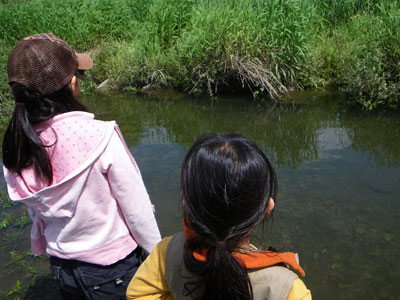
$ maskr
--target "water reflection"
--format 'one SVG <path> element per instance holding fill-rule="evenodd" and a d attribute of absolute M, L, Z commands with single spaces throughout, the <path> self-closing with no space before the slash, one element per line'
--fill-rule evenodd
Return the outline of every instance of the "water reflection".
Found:
<path fill-rule="evenodd" d="M 303 162 L 322 158 L 326 151 L 342 148 L 351 147 L 356 151 L 368 154 L 377 165 L 396 166 L 400 165 L 400 130 L 400 118 L 396 115 L 355 113 L 344 111 L 339 107 L 333 107 L 329 96 L 339 97 L 335 94 L 301 93 L 286 99 L 286 103 L 257 103 L 251 99 L 227 97 L 213 100 L 205 99 L 187 99 L 183 94 L 158 94 L 144 95 L 140 97 L 123 95 L 103 97 L 90 97 L 85 100 L 100 119 L 117 119 L 129 143 L 136 146 L 142 143 L 177 143 L 185 146 L 189 145 L 200 135 L 207 132 L 225 133 L 234 132 L 246 135 L 257 141 L 272 158 L 277 166 L 287 166 L 294 167 Z"/>
<path fill-rule="evenodd" d="M 187 149 L 199 135 L 208 132 L 224 133 L 233 132 L 243 134 L 255 140 L 270 157 L 277 172 L 279 183 L 279 196 L 273 226 L 265 234 L 266 242 L 278 248 L 298 251 L 307 274 L 305 282 L 312 290 L 315 299 L 398 299 L 400 275 L 397 256 L 400 245 L 399 203 L 400 185 L 400 120 L 397 115 L 379 113 L 370 114 L 347 111 L 333 104 L 337 94 L 301 93 L 289 97 L 282 103 L 260 103 L 241 97 L 222 97 L 218 99 L 192 99 L 180 94 L 163 93 L 139 96 L 117 95 L 88 97 L 84 101 L 100 119 L 118 121 L 127 143 L 139 165 L 147 188 L 157 211 L 157 218 L 163 235 L 168 235 L 180 229 L 179 182 L 181 162 Z M 7 262 L 8 253 L 1 250 L 2 263 L 0 271 Z M 9 286 L 16 284 L 14 277 L 8 282 Z M 18 248 L 22 252 L 28 249 L 26 245 Z M 1 235 L 12 234 L 7 231 L 0 230 Z M 1 280 L 7 287 L 7 280 L 2 276 Z"/>
<path fill-rule="evenodd" d="M 379 113 L 377 114 L 358 114 L 355 116 L 343 116 L 340 123 L 343 128 L 348 128 L 353 149 L 359 152 L 366 153 L 370 158 L 372 160 L 376 162 L 377 166 L 400 166 L 400 119 L 398 115 L 394 114 L 387 114 Z M 358 125 L 362 123 L 362 127 Z"/>

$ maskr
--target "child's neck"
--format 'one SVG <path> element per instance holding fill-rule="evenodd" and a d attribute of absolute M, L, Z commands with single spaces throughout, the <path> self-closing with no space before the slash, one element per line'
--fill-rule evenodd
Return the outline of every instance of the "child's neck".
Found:
<path fill-rule="evenodd" d="M 254 248 L 250 245 L 249 238 L 249 236 L 248 236 L 245 238 L 239 243 L 237 248 L 239 252 L 243 250 L 250 250 Z"/>

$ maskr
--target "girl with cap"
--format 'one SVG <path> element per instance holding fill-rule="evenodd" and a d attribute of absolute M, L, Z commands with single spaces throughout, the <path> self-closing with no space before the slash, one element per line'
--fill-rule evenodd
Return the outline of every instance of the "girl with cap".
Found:
<path fill-rule="evenodd" d="M 249 243 L 249 237 L 254 228 L 265 220 L 273 210 L 275 203 L 276 179 L 274 171 L 264 153 L 250 140 L 242 136 L 232 134 L 228 135 L 209 135 L 198 140 L 188 152 L 184 160 L 181 173 L 181 194 L 183 210 L 183 223 L 184 231 L 163 239 L 153 250 L 151 254 L 141 266 L 130 283 L 127 292 L 127 299 L 245 299 L 292 300 L 298 299 L 311 300 L 310 292 L 292 269 L 304 276 L 304 271 L 298 264 L 296 254 L 288 252 L 284 253 L 277 252 L 269 248 L 265 251 L 257 249 Z"/>
<path fill-rule="evenodd" d="M 11 200 L 26 204 L 33 223 L 31 233 L 31 245 L 34 256 L 46 252 L 50 257 L 51 268 L 58 282 L 64 299 L 124 299 L 127 285 L 146 254 L 150 253 L 154 245 L 161 239 L 149 197 L 147 193 L 138 168 L 115 122 L 105 122 L 94 119 L 94 115 L 88 112 L 85 106 L 77 101 L 79 93 L 79 80 L 84 70 L 92 69 L 93 63 L 88 55 L 75 53 L 64 41 L 52 34 L 40 34 L 24 38 L 16 45 L 9 55 L 7 69 L 10 84 L 15 97 L 16 105 L 2 144 L 3 153 L 4 175 Z"/>

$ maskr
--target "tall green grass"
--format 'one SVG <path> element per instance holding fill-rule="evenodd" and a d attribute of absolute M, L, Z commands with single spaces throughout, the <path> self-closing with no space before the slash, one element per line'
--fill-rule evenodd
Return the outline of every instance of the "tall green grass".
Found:
<path fill-rule="evenodd" d="M 375 12 L 377 8 L 377 4 L 384 2 L 380 0 L 323 0 L 325 1 L 317 0 L 313 0 L 313 2 L 323 19 L 326 25 L 331 26 L 335 26 L 347 21 L 355 15 L 365 13 L 370 14 Z"/>
<path fill-rule="evenodd" d="M 90 51 L 95 59 L 95 67 L 90 75 L 91 87 L 109 78 L 117 88 L 136 89 L 148 85 L 174 88 L 193 93 L 207 93 L 211 95 L 222 92 L 244 91 L 276 98 L 289 90 L 333 84 L 348 93 L 353 102 L 366 109 L 389 107 L 398 109 L 400 105 L 398 93 L 400 73 L 399 60 L 399 2 L 387 0 L 284 0 L 118 0 L 37 0 L 7 2 L 0 10 L 0 66 L 0 105 L 6 107 L 10 100 L 4 68 L 9 48 L 22 37 L 39 32 L 52 32 L 64 39 L 79 51 Z"/>
<path fill-rule="evenodd" d="M 398 30 L 400 23 L 400 2 L 382 1 L 373 7 L 374 14 L 363 13 L 354 15 L 346 22 L 320 35 L 316 40 L 310 56 L 311 63 L 319 80 L 331 81 L 336 84 L 349 95 L 351 100 L 368 110 L 372 110 L 377 108 L 388 107 L 396 109 L 400 109 L 400 100 L 399 96 L 400 88 L 400 34 Z"/>
<path fill-rule="evenodd" d="M 11 94 L 10 90 L 8 86 L 8 82 L 6 68 L 6 64 L 9 51 L 11 52 L 12 46 L 1 40 L 0 41 L 0 125 L 5 124 L 10 116 L 13 109 L 13 102 L 11 99 Z"/>
<path fill-rule="evenodd" d="M 139 29 L 136 40 L 117 43 L 111 42 L 104 47 L 105 53 L 99 56 L 100 63 L 103 67 L 99 73 L 106 73 L 115 81 L 131 86 L 138 86 L 151 83 L 180 88 L 190 92 L 206 92 L 214 94 L 220 91 L 244 89 L 254 90 L 259 89 L 273 96 L 279 95 L 289 88 L 296 88 L 302 85 L 297 79 L 299 73 L 306 64 L 305 58 L 308 51 L 308 41 L 311 37 L 315 11 L 311 5 L 299 5 L 297 1 L 230 1 L 226 0 L 212 1 L 160 1 L 154 1 L 149 9 L 147 19 Z M 133 68 L 126 68 L 126 62 Z"/>
<path fill-rule="evenodd" d="M 14 5 L 3 8 L 0 12 L 0 40 L 14 43 L 25 36 L 42 32 L 53 32 L 69 42 L 73 46 L 80 50 L 91 48 L 97 46 L 99 42 L 105 39 L 124 40 L 133 40 L 135 36 L 135 30 L 143 20 L 143 17 L 147 15 L 146 8 L 146 1 L 139 1 L 89 0 L 81 1 L 79 0 L 38 0 L 25 3 L 18 3 Z"/>

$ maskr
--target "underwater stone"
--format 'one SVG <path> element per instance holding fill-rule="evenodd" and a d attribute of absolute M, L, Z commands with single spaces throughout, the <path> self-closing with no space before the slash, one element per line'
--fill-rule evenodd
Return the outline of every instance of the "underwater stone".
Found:
<path fill-rule="evenodd" d="M 388 233 L 384 233 L 384 235 L 383 236 L 385 241 L 388 242 L 392 240 L 393 239 L 393 235 Z"/>
<path fill-rule="evenodd" d="M 363 277 L 367 279 L 373 279 L 373 275 L 370 273 L 366 272 L 366 274 L 365 272 Z"/>
<path fill-rule="evenodd" d="M 332 264 L 330 268 L 333 270 L 338 269 L 340 268 L 340 264 L 336 263 Z"/>
<path fill-rule="evenodd" d="M 357 227 L 355 230 L 356 233 L 359 234 L 364 234 L 366 230 L 364 229 L 366 228 L 361 227 Z"/>

